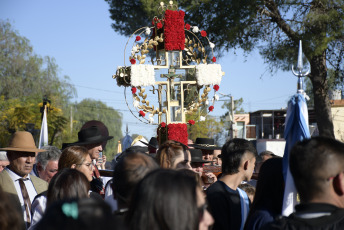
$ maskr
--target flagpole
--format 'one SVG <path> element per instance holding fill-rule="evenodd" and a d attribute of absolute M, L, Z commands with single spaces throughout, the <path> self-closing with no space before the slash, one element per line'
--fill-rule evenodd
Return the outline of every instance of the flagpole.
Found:
<path fill-rule="evenodd" d="M 47 119 L 46 110 L 47 106 L 45 105 L 44 104 L 43 115 L 42 122 L 41 126 L 39 142 L 39 148 L 41 149 L 43 146 L 48 145 L 48 130 Z"/>

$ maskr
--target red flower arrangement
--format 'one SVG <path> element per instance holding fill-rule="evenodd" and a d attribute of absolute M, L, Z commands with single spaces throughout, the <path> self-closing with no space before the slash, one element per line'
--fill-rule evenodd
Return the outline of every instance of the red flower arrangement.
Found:
<path fill-rule="evenodd" d="M 139 112 L 139 116 L 145 117 L 145 113 L 144 112 L 140 110 Z"/>
<path fill-rule="evenodd" d="M 135 94 L 137 90 L 136 87 L 133 87 L 131 88 L 132 94 Z"/>
<path fill-rule="evenodd" d="M 141 39 L 141 37 L 140 36 L 136 36 L 136 41 L 140 41 Z"/>
<path fill-rule="evenodd" d="M 133 59 L 130 59 L 131 64 L 136 64 L 136 60 L 132 58 Z"/>
<path fill-rule="evenodd" d="M 213 88 L 216 92 L 217 91 L 219 90 L 219 85 L 214 85 Z"/>
<path fill-rule="evenodd" d="M 187 125 L 184 123 L 180 123 L 176 124 L 172 123 L 167 126 L 168 130 L 167 129 L 168 135 L 168 140 L 174 140 L 182 143 L 186 145 L 187 145 L 188 141 Z"/>
<path fill-rule="evenodd" d="M 195 123 L 195 121 L 194 120 L 190 120 L 187 122 L 191 125 L 194 125 Z"/>
<path fill-rule="evenodd" d="M 160 22 L 158 23 L 157 24 L 157 29 L 161 29 L 163 26 L 164 25 Z"/>
<path fill-rule="evenodd" d="M 188 30 L 190 30 L 191 27 L 190 24 L 185 24 L 185 28 Z"/>
<path fill-rule="evenodd" d="M 216 58 L 215 55 L 212 59 L 212 62 L 216 62 Z"/>
<path fill-rule="evenodd" d="M 214 108 L 214 106 L 211 106 L 208 108 L 209 112 L 212 112 Z"/>
<path fill-rule="evenodd" d="M 166 127 L 166 123 L 165 122 L 161 122 L 160 126 L 163 128 Z"/>
<path fill-rule="evenodd" d="M 166 51 L 175 50 L 184 50 L 185 46 L 185 37 L 184 24 L 184 20 L 185 12 L 181 10 L 179 11 L 166 10 L 165 14 L 164 27 L 164 41 L 165 49 Z"/>
<path fill-rule="evenodd" d="M 207 35 L 206 31 L 203 30 L 200 32 L 202 37 L 206 37 Z"/>

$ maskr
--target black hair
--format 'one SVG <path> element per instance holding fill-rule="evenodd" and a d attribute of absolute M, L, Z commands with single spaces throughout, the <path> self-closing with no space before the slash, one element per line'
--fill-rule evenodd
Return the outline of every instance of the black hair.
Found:
<path fill-rule="evenodd" d="M 260 169 L 254 199 L 252 203 L 246 223 L 248 224 L 250 221 L 250 217 L 258 210 L 262 209 L 267 210 L 271 213 L 276 216 L 281 214 L 282 210 L 284 189 L 284 181 L 282 171 L 282 163 L 283 161 L 281 157 L 278 157 L 269 159 L 263 163 Z"/>
<path fill-rule="evenodd" d="M 130 230 L 152 230 L 169 229 L 190 230 L 194 230 L 198 229 L 199 221 L 199 215 L 197 207 L 197 194 L 196 194 L 198 186 L 195 178 L 176 170 L 166 169 L 158 169 L 146 175 L 142 181 L 138 185 L 133 193 L 132 200 L 126 220 L 126 222 Z"/>
<path fill-rule="evenodd" d="M 291 173 L 294 179 L 295 185 L 299 193 L 302 202 L 308 202 L 319 194 L 323 194 L 326 188 L 326 181 L 331 177 L 335 176 L 343 170 L 344 166 L 344 143 L 337 141 L 337 140 L 325 137 L 315 137 L 298 143 L 291 149 L 289 163 Z"/>
<path fill-rule="evenodd" d="M 47 207 L 55 201 L 59 200 L 75 198 L 83 198 L 88 197 L 88 193 L 90 188 L 90 184 L 88 180 L 85 175 L 81 172 L 75 169 L 68 168 L 64 168 L 56 173 L 51 180 L 48 187 L 47 196 Z"/>
<path fill-rule="evenodd" d="M 239 168 L 242 158 L 243 157 L 245 153 L 249 153 L 253 155 L 255 157 L 257 157 L 257 151 L 253 143 L 247 140 L 239 138 L 235 138 L 226 142 L 222 148 L 221 152 L 222 166 L 222 173 L 225 174 L 229 174 L 231 175 L 239 172 Z"/>
<path fill-rule="evenodd" d="M 88 198 L 82 199 L 62 200 L 54 203 L 48 207 L 40 221 L 37 225 L 36 230 L 75 230 L 79 229 L 86 230 L 97 230 L 110 229 L 117 230 L 122 229 L 114 219 L 112 215 L 111 208 L 104 201 Z"/>

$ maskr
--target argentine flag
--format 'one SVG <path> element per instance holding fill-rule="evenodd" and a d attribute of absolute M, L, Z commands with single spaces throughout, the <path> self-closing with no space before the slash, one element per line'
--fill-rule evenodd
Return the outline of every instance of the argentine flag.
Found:
<path fill-rule="evenodd" d="M 289 154 L 291 149 L 295 144 L 295 143 L 304 139 L 310 138 L 310 135 L 308 123 L 308 113 L 307 104 L 303 93 L 298 93 L 292 97 L 288 103 L 288 107 L 286 119 L 285 124 L 284 137 L 286 141 L 285 151 L 283 158 L 283 174 L 285 182 L 285 187 L 283 203 L 282 214 L 284 216 L 288 216 L 294 211 L 294 207 L 297 203 L 297 192 L 294 183 L 294 181 L 289 169 Z"/>

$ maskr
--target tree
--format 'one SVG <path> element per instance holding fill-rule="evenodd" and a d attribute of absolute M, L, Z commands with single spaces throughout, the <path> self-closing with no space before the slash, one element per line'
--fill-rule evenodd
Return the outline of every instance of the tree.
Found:
<path fill-rule="evenodd" d="M 123 137 L 121 129 L 122 125 L 122 118 L 121 114 L 114 109 L 108 106 L 100 101 L 89 99 L 85 99 L 78 103 L 73 106 L 73 130 L 70 135 L 65 135 L 64 142 L 68 143 L 77 141 L 78 133 L 83 125 L 88 121 L 93 120 L 97 120 L 103 122 L 107 126 L 110 136 L 114 136 L 114 138 L 108 141 L 104 153 L 108 158 L 113 157 L 117 153 L 117 149 L 118 141 Z"/>
<path fill-rule="evenodd" d="M 48 117 L 49 137 L 51 145 L 58 145 L 62 143 L 61 134 L 65 128 L 66 123 L 66 118 L 64 114 L 64 108 L 68 105 L 69 101 L 75 94 L 75 89 L 72 85 L 68 83 L 69 79 L 67 75 L 61 79 L 58 74 L 58 66 L 55 62 L 55 59 L 47 56 L 43 58 L 33 53 L 33 49 L 28 39 L 19 35 L 19 33 L 13 29 L 10 23 L 0 20 L 0 122 L 1 126 L 0 131 L 0 145 L 6 145 L 12 133 L 18 130 L 26 130 L 29 123 L 34 124 L 35 128 L 39 129 L 41 125 L 41 116 L 39 104 L 44 96 L 48 97 L 52 103 L 49 110 Z"/>
<path fill-rule="evenodd" d="M 204 138 L 206 137 L 211 138 L 215 138 L 217 134 L 221 132 L 223 124 L 221 121 L 217 121 L 215 117 L 210 116 L 210 115 L 206 116 L 206 120 L 202 121 L 200 121 L 200 115 L 199 113 L 195 113 L 191 115 L 187 115 L 186 120 L 192 120 L 196 121 L 194 125 L 188 126 L 188 139 L 190 139 L 194 141 L 197 137 Z"/>
<path fill-rule="evenodd" d="M 232 104 L 230 100 L 226 100 L 222 106 L 220 107 L 222 108 L 226 108 L 228 111 L 220 117 L 222 121 L 226 121 L 228 120 L 227 117 L 230 116 L 231 116 L 232 106 Z M 242 107 L 243 99 L 241 98 L 237 99 L 239 100 L 234 100 L 234 113 L 237 114 L 241 114 L 245 113 L 244 109 Z M 231 129 L 231 126 L 229 122 L 224 122 L 224 126 L 225 130 L 227 130 Z M 233 117 L 232 119 L 234 119 Z"/>
<path fill-rule="evenodd" d="M 309 61 L 312 72 L 309 76 L 313 86 L 314 104 L 320 135 L 334 138 L 334 134 L 328 92 L 327 65 L 331 66 L 335 71 L 337 78 L 342 80 L 344 68 L 343 64 L 344 44 L 343 36 L 344 28 L 344 5 L 342 0 L 290 0 L 286 1 L 270 0 L 243 0 L 239 1 L 233 0 L 201 0 L 197 1 L 179 0 L 179 7 L 187 11 L 185 21 L 207 31 L 211 41 L 216 44 L 218 55 L 231 49 L 241 48 L 247 52 L 251 52 L 254 48 L 258 48 L 269 68 L 272 73 L 278 69 L 290 70 L 291 64 L 296 61 L 299 40 L 303 41 L 304 54 Z M 154 15 L 158 15 L 157 8 L 159 1 L 155 0 L 142 1 L 138 0 L 125 1 L 125 3 L 114 0 L 106 0 L 110 6 L 111 18 L 116 22 L 112 25 L 115 31 L 127 36 L 138 28 L 149 25 L 147 23 Z"/>

